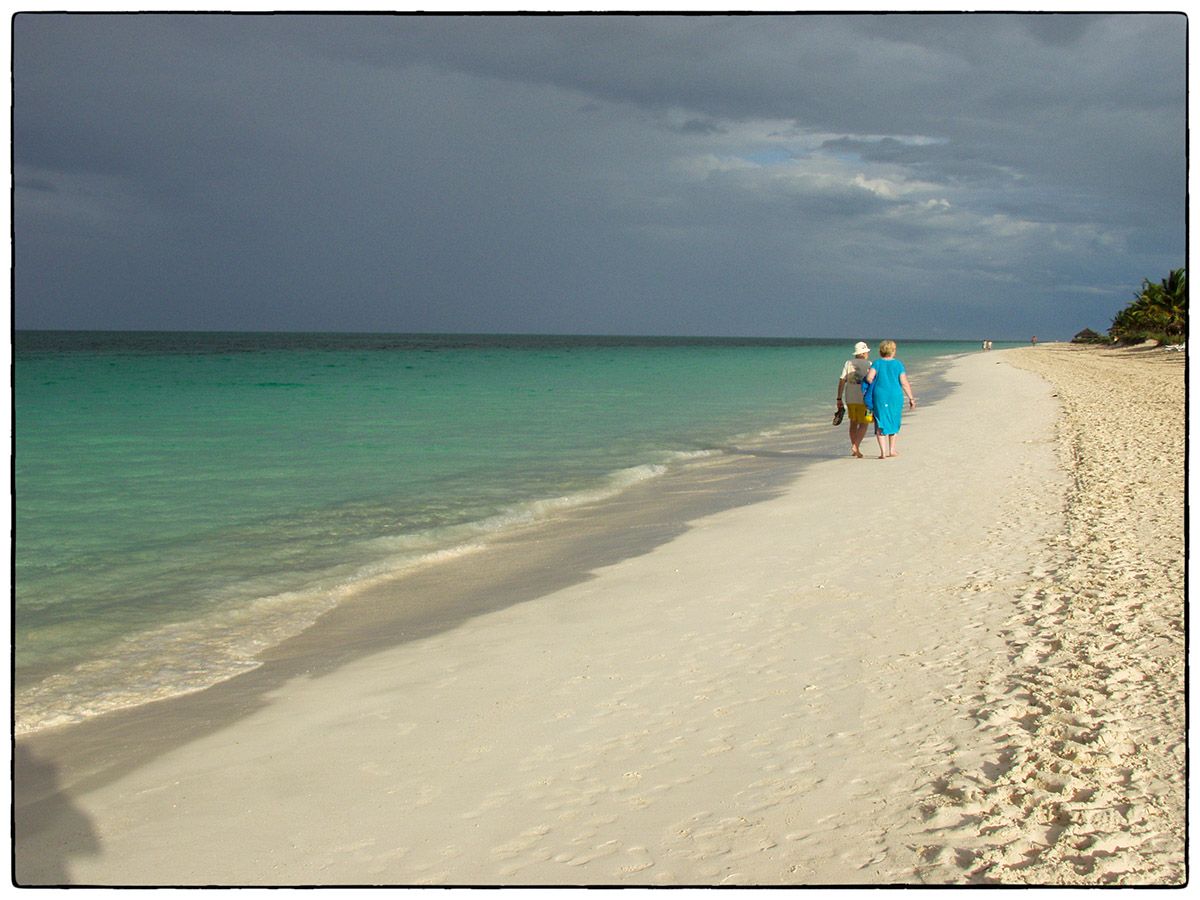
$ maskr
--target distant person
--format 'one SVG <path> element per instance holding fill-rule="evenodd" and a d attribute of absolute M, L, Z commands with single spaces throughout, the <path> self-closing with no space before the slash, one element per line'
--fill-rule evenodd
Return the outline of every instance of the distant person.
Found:
<path fill-rule="evenodd" d="M 859 340 L 854 347 L 854 356 L 845 362 L 838 382 L 836 403 L 839 414 L 845 409 L 848 413 L 850 420 L 848 430 L 852 454 L 857 459 L 863 458 L 860 445 L 872 420 L 872 415 L 865 405 L 861 386 L 870 368 L 869 356 L 871 348 L 864 342 Z"/>
<path fill-rule="evenodd" d="M 872 365 L 865 380 L 871 384 L 873 396 L 872 406 L 875 424 L 875 432 L 880 448 L 880 459 L 885 459 L 899 455 L 896 449 L 903 408 L 903 401 L 906 397 L 910 408 L 915 407 L 915 399 L 902 362 L 895 358 L 896 342 L 891 340 L 885 340 L 880 343 L 879 350 L 880 359 Z"/>
<path fill-rule="evenodd" d="M 1037 336 L 1035 335 L 1031 337 L 1031 344 L 1032 346 L 1036 346 L 1038 341 Z"/>
<path fill-rule="evenodd" d="M 982 340 L 984 341 L 981 341 L 981 350 L 986 351 L 988 348 L 988 343 L 986 340 Z"/>

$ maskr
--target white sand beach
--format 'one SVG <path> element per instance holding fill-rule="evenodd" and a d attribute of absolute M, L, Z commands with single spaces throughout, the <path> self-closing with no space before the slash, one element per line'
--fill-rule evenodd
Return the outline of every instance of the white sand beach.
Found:
<path fill-rule="evenodd" d="M 906 414 L 898 458 L 851 460 L 842 427 L 830 433 L 831 458 L 815 462 L 779 495 L 696 519 L 679 535 L 572 581 L 427 635 L 305 673 L 303 666 L 225 719 L 215 714 L 202 732 L 101 777 L 66 757 L 69 734 L 43 733 L 18 744 L 17 879 L 22 884 L 145 885 L 592 885 L 1179 884 L 1185 879 L 1184 538 L 1184 364 L 1183 354 L 1047 345 L 962 357 L 951 364 L 952 395 Z M 137 726 L 171 731 L 172 702 Z M 72 753 L 105 752 L 74 742 Z"/>

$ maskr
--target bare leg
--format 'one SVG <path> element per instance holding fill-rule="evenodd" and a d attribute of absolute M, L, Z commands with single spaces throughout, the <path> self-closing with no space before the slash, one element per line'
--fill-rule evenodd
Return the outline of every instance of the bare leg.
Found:
<path fill-rule="evenodd" d="M 863 458 L 860 445 L 866 433 L 867 427 L 865 423 L 854 423 L 852 422 L 849 427 L 849 432 L 852 451 L 852 455 L 856 458 Z"/>
<path fill-rule="evenodd" d="M 880 450 L 880 454 L 879 459 L 884 459 L 888 458 L 888 436 L 886 436 L 881 433 L 877 433 L 876 435 Z"/>
<path fill-rule="evenodd" d="M 896 434 L 889 436 L 889 456 L 894 457 L 898 457 L 899 455 L 897 448 L 898 440 L 898 431 Z"/>

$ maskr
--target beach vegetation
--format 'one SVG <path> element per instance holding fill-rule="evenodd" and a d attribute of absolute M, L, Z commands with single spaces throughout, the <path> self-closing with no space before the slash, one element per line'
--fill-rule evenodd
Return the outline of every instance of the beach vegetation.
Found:
<path fill-rule="evenodd" d="M 1076 334 L 1072 339 L 1072 343 L 1102 343 L 1107 344 L 1111 342 L 1111 339 L 1088 328 L 1085 328 Z"/>
<path fill-rule="evenodd" d="M 1124 343 L 1136 343 L 1151 340 L 1161 343 L 1179 343 L 1187 332 L 1188 305 L 1186 268 L 1171 270 L 1167 277 L 1156 283 L 1143 278 L 1142 287 L 1130 304 L 1117 313 L 1109 330 L 1110 339 Z"/>

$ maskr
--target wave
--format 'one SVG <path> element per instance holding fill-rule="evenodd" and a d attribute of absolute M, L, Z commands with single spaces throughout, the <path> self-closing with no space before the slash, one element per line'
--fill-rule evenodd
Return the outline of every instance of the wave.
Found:
<path fill-rule="evenodd" d="M 253 599 L 225 604 L 197 619 L 157 626 L 122 638 L 107 647 L 104 655 L 78 664 L 14 691 L 15 733 L 19 735 L 77 723 L 103 714 L 200 691 L 262 666 L 261 654 L 313 626 L 326 613 L 372 587 L 431 565 L 437 565 L 485 549 L 496 536 L 547 520 L 563 512 L 616 497 L 636 485 L 662 476 L 673 467 L 699 462 L 722 454 L 718 449 L 668 453 L 663 462 L 638 465 L 609 473 L 599 484 L 585 490 L 524 501 L 478 521 L 429 529 L 419 533 L 373 538 L 358 547 L 371 561 L 365 564 L 329 570 L 300 590 L 272 590 L 269 576 L 240 583 L 239 594 Z"/>

